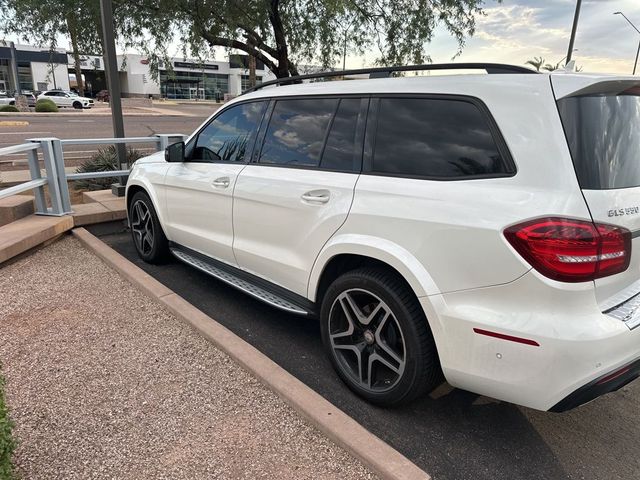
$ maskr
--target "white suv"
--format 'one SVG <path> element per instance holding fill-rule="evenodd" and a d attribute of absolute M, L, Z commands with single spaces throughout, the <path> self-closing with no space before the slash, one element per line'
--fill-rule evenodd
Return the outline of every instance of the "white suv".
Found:
<path fill-rule="evenodd" d="M 520 67 L 487 66 L 489 74 L 408 77 L 301 84 L 260 89 L 227 103 L 186 141 L 134 163 L 127 187 L 128 218 L 139 255 L 148 262 L 159 262 L 170 251 L 175 257 L 282 310 L 319 317 L 324 345 L 337 372 L 352 390 L 375 404 L 402 404 L 436 387 L 443 377 L 453 386 L 541 410 L 564 411 L 622 387 L 640 374 L 640 191 L 640 82 L 635 78 L 562 73 L 536 74 Z"/>
<path fill-rule="evenodd" d="M 51 90 L 44 92 L 37 97 L 38 100 L 43 99 L 50 99 L 59 107 L 71 107 L 75 109 L 91 109 L 94 105 L 94 101 L 89 98 L 80 96 L 76 93 L 62 90 Z"/>

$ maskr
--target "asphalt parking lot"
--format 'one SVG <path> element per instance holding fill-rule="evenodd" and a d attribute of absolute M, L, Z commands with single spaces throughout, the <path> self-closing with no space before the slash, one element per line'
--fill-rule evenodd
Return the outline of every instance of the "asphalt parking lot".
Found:
<path fill-rule="evenodd" d="M 290 315 L 267 306 L 186 265 L 173 261 L 161 266 L 148 265 L 138 259 L 129 235 L 122 227 L 98 225 L 88 229 L 113 248 L 197 307 L 253 345 L 421 467 L 436 480 L 488 479 L 640 479 L 640 457 L 637 453 L 640 436 L 640 380 L 578 409 L 560 415 L 535 411 L 444 386 L 431 395 L 403 408 L 387 410 L 371 406 L 353 395 L 337 378 L 323 352 L 317 321 Z"/>

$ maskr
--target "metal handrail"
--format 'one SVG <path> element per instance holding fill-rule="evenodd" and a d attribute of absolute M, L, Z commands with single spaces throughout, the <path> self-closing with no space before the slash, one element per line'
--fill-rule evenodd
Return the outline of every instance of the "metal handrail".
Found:
<path fill-rule="evenodd" d="M 36 214 L 59 216 L 72 213 L 71 208 L 69 191 L 67 181 L 112 177 L 125 177 L 129 176 L 129 170 L 121 170 L 77 173 L 65 173 L 63 145 L 95 145 L 118 144 L 155 144 L 158 151 L 166 149 L 173 139 L 177 141 L 182 141 L 187 137 L 182 134 L 158 134 L 149 137 L 108 138 L 88 139 L 73 139 L 43 138 L 29 139 L 28 143 L 0 148 L 0 156 L 9 155 L 26 152 L 28 161 L 31 180 L 5 189 L 0 190 L 0 200 L 28 190 L 33 190 L 35 196 Z M 41 151 L 45 166 L 46 176 L 42 177 L 38 159 L 38 150 Z M 48 186 L 52 206 L 48 208 L 44 192 L 44 186 Z"/>
<path fill-rule="evenodd" d="M 30 143 L 26 143 L 28 144 L 23 144 L 0 148 L 0 156 L 21 153 L 39 149 L 39 144 Z"/>

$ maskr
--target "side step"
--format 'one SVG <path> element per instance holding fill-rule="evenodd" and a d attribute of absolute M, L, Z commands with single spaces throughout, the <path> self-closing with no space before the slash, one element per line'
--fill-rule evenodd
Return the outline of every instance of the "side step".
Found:
<path fill-rule="evenodd" d="M 180 260 L 274 307 L 297 315 L 314 316 L 313 303 L 306 299 L 269 283 L 264 280 L 239 270 L 186 248 L 173 244 L 169 247 L 173 255 Z"/>

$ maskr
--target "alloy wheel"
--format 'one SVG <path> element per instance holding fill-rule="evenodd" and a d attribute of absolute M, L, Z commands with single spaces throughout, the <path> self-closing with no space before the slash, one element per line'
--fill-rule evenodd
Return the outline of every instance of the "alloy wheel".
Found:
<path fill-rule="evenodd" d="M 134 204 L 131 210 L 131 226 L 135 243 L 138 250 L 140 252 L 144 255 L 150 254 L 154 245 L 154 228 L 152 216 L 149 208 L 143 200 L 137 200 Z"/>
<path fill-rule="evenodd" d="M 361 388 L 373 393 L 387 392 L 401 380 L 406 364 L 406 345 L 400 325 L 390 307 L 376 295 L 364 289 L 351 289 L 341 292 L 332 304 L 329 316 L 329 339 L 333 353 L 343 372 Z"/>

